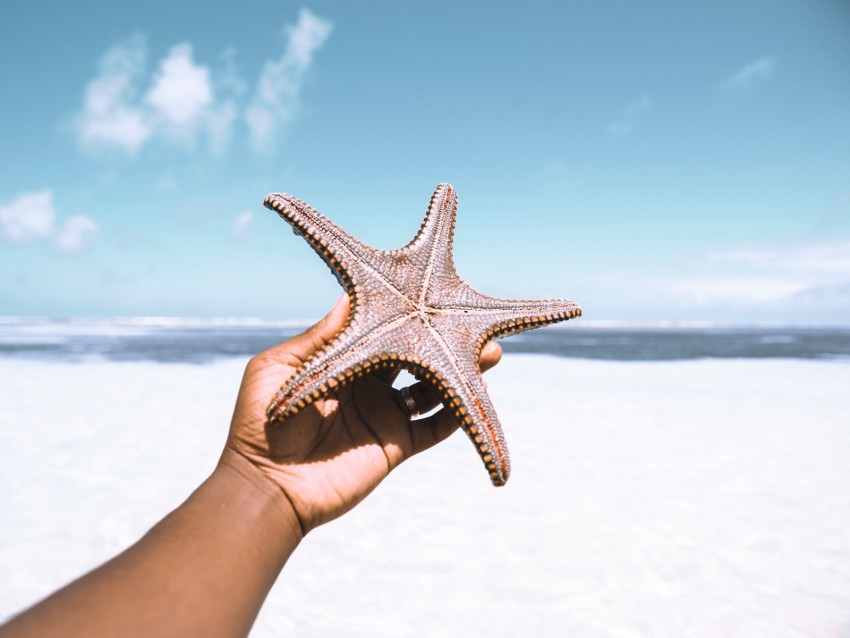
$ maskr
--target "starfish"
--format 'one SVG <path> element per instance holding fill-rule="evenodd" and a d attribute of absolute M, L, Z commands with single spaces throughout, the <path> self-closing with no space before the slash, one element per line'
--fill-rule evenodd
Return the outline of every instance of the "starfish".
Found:
<path fill-rule="evenodd" d="M 302 236 L 328 265 L 348 295 L 350 307 L 349 321 L 331 342 L 305 362 L 277 393 L 266 410 L 270 424 L 276 424 L 359 376 L 384 368 L 404 368 L 431 386 L 473 442 L 495 486 L 505 485 L 510 473 L 509 452 L 499 420 L 486 391 L 479 367 L 479 354 L 487 341 L 579 316 L 582 310 L 575 302 L 566 300 L 512 300 L 492 298 L 475 291 L 456 274 L 452 252 L 457 203 L 456 191 L 450 184 L 440 184 L 435 190 L 420 229 L 412 241 L 401 249 L 388 251 L 369 248 L 302 201 L 286 194 L 269 194 L 263 204 L 278 213 L 298 235 Z"/>

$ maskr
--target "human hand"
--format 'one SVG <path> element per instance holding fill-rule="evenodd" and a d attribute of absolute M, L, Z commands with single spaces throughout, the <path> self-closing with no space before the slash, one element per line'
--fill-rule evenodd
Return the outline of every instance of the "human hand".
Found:
<path fill-rule="evenodd" d="M 399 399 L 399 392 L 391 387 L 393 378 L 374 374 L 357 379 L 278 425 L 268 426 L 266 408 L 278 389 L 313 354 L 331 340 L 347 323 L 349 311 L 348 299 L 344 294 L 328 315 L 303 333 L 252 358 L 246 368 L 237 400 L 223 459 L 232 452 L 246 459 L 283 493 L 297 516 L 303 534 L 347 512 L 363 499 L 401 462 L 447 438 L 458 426 L 449 410 L 441 410 L 431 417 L 412 422 Z M 428 386 L 418 383 L 409 388 L 420 411 L 426 413 L 440 404 Z M 490 341 L 481 352 L 480 363 L 482 372 L 495 366 L 501 357 L 501 347 Z"/>

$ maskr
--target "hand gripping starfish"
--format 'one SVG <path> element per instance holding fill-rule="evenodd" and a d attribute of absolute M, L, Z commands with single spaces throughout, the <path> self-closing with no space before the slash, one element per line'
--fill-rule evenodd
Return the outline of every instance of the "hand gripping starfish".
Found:
<path fill-rule="evenodd" d="M 286 194 L 269 194 L 263 204 L 278 213 L 325 261 L 350 297 L 350 319 L 342 331 L 325 347 L 308 360 L 279 390 L 266 411 L 270 424 L 276 424 L 358 376 L 383 368 L 405 368 L 432 387 L 475 445 L 495 486 L 505 485 L 510 473 L 509 453 L 500 423 L 485 389 L 479 368 L 479 355 L 484 345 L 490 340 L 579 316 L 582 310 L 575 302 L 564 300 L 505 300 L 482 295 L 465 283 L 455 271 L 452 249 L 457 203 L 455 189 L 447 184 L 438 185 L 417 235 L 406 247 L 386 252 L 367 247 L 299 199 Z"/>

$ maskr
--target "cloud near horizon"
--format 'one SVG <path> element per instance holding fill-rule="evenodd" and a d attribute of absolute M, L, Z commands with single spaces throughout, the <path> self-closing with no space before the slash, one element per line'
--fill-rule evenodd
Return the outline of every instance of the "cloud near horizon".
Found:
<path fill-rule="evenodd" d="M 744 305 L 767 303 L 786 303 L 815 298 L 829 301 L 832 306 L 850 306 L 850 238 L 801 244 L 782 249 L 772 248 L 708 252 L 697 265 L 697 272 L 686 278 L 665 280 L 664 286 L 679 297 L 701 306 L 717 304 Z"/>
<path fill-rule="evenodd" d="M 270 150 L 296 115 L 299 107 L 301 90 L 315 53 L 324 43 L 332 29 L 332 23 L 316 16 L 306 9 L 302 9 L 296 24 L 287 28 L 285 49 L 281 58 L 266 62 L 258 78 L 256 88 L 249 104 L 245 105 L 242 99 L 246 84 L 235 69 L 233 50 L 223 52 L 221 65 L 214 69 L 194 61 L 192 45 L 186 42 L 174 45 L 160 62 L 154 76 L 147 75 L 147 44 L 143 35 L 138 34 L 111 48 L 99 61 L 97 75 L 86 87 L 82 112 L 74 119 L 79 142 L 87 148 L 115 148 L 133 155 L 148 144 L 158 141 L 193 150 L 201 139 L 214 153 L 221 154 L 227 148 L 239 123 L 243 123 L 251 148 L 260 151 Z"/>
<path fill-rule="evenodd" d="M 78 254 L 91 245 L 98 231 L 98 224 L 88 216 L 80 214 L 69 217 L 61 224 L 57 224 L 57 216 L 53 201 L 53 192 L 48 190 L 20 194 L 7 204 L 0 204 L 0 237 L 11 243 L 24 243 L 41 240 L 50 242 L 61 252 L 67 254 Z"/>

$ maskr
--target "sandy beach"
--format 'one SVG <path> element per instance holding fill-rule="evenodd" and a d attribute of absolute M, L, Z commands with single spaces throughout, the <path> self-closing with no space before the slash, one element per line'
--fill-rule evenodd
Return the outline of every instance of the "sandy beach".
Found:
<path fill-rule="evenodd" d="M 575 636 L 581 638 L 648 636 L 803 638 L 847 636 L 850 631 L 850 421 L 847 409 L 850 363 L 792 360 L 708 360 L 630 363 L 563 359 L 534 355 L 509 355 L 487 378 L 511 448 L 513 474 L 506 488 L 493 489 L 471 445 L 461 434 L 399 468 L 370 498 L 349 515 L 310 534 L 288 564 L 256 622 L 252 636 Z M 212 470 L 222 444 L 245 359 L 228 359 L 202 365 L 131 362 L 56 363 L 9 358 L 0 360 L 0 447 L 3 451 L 0 484 L 0 620 L 7 617 L 126 547 L 184 498 Z"/>

